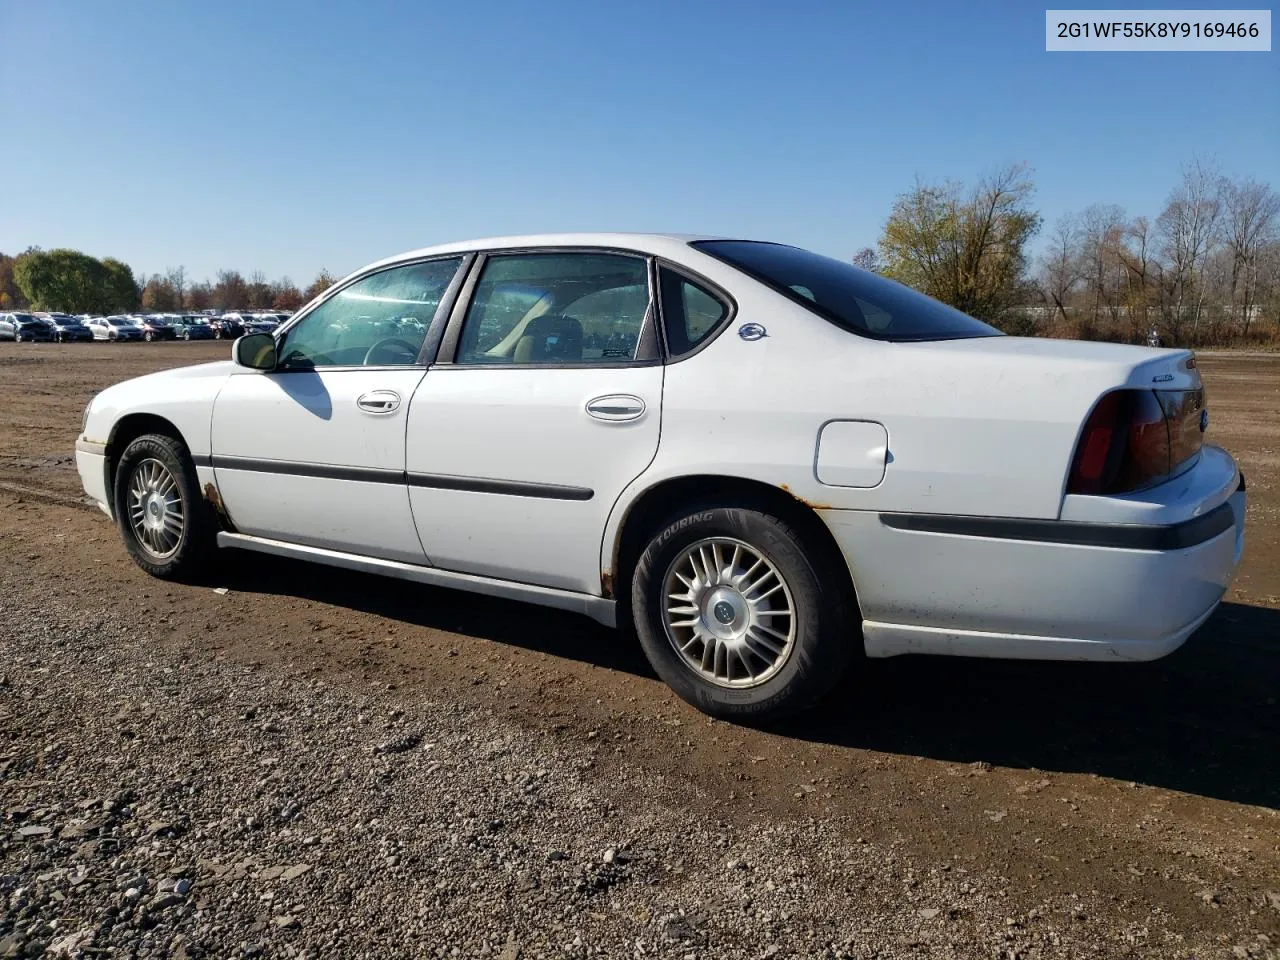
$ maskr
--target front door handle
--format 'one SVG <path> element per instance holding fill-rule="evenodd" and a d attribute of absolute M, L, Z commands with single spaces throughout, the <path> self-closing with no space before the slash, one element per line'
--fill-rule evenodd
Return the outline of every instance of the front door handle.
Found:
<path fill-rule="evenodd" d="M 401 401 L 399 394 L 390 390 L 374 390 L 361 395 L 356 401 L 357 406 L 363 411 L 374 414 L 390 414 L 399 408 Z"/>
<path fill-rule="evenodd" d="M 595 398 L 586 403 L 586 412 L 595 419 L 610 422 L 619 422 L 632 421 L 640 418 L 646 410 L 645 401 L 639 396 L 625 395 L 608 395 Z"/>

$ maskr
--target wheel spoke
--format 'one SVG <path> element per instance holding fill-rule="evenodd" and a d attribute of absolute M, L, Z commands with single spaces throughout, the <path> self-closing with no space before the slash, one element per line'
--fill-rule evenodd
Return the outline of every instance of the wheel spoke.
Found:
<path fill-rule="evenodd" d="M 714 639 L 707 639 L 704 645 L 702 653 L 701 664 L 703 671 L 713 672 L 715 657 L 718 644 Z"/>
<path fill-rule="evenodd" d="M 745 637 L 747 642 L 757 644 L 769 652 L 775 657 L 779 656 L 784 652 L 785 644 L 779 644 L 760 630 L 760 628 L 754 626 L 749 628 Z"/>
<path fill-rule="evenodd" d="M 737 576 L 734 583 L 741 588 L 741 584 L 749 578 L 765 561 L 761 558 L 757 557 L 755 562 L 747 569 Z"/>

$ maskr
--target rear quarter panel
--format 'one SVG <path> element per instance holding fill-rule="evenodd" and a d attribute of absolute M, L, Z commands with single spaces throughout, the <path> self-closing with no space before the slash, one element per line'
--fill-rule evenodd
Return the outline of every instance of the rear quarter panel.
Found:
<path fill-rule="evenodd" d="M 1070 459 L 1083 422 L 1101 392 L 1143 378 L 1134 365 L 1172 352 L 1043 341 L 1026 347 L 1015 337 L 929 343 L 892 343 L 863 338 L 841 329 L 720 262 L 694 251 L 684 262 L 733 293 L 739 308 L 729 327 L 702 351 L 667 366 L 662 437 L 653 465 L 624 492 L 610 518 L 602 547 L 602 560 L 607 560 L 629 506 L 648 488 L 674 477 L 703 474 L 749 478 L 782 488 L 817 509 L 913 512 L 1052 519 L 1059 516 Z M 814 467 L 821 425 L 834 418 L 882 423 L 888 435 L 888 460 L 882 481 L 872 488 L 838 487 L 820 483 Z M 736 333 L 747 322 L 765 326 L 767 337 L 749 342 Z"/>

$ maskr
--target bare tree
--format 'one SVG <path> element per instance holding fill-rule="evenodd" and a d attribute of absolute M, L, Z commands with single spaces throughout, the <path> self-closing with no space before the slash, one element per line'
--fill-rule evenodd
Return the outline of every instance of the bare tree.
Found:
<path fill-rule="evenodd" d="M 876 250 L 870 247 L 863 247 L 854 254 L 851 262 L 856 266 L 862 269 L 872 272 L 879 272 L 883 269 L 883 265 Z"/>
<path fill-rule="evenodd" d="M 1114 204 L 1095 204 L 1087 208 L 1082 215 L 1080 228 L 1083 276 L 1091 298 L 1091 321 L 1096 327 L 1105 306 L 1114 324 L 1119 315 L 1119 299 L 1117 295 L 1117 268 L 1122 264 L 1118 252 L 1123 243 L 1126 224 L 1125 210 Z"/>
<path fill-rule="evenodd" d="M 1184 168 L 1180 184 L 1175 188 L 1157 222 L 1175 293 L 1169 327 L 1177 334 L 1184 317 L 1184 311 L 1189 303 L 1193 313 L 1193 329 L 1198 329 L 1204 293 L 1200 275 L 1204 264 L 1218 243 L 1222 204 L 1222 178 L 1213 165 L 1197 159 Z"/>
<path fill-rule="evenodd" d="M 1068 320 L 1067 301 L 1080 279 L 1080 234 L 1078 217 L 1073 214 L 1066 214 L 1058 219 L 1050 235 L 1050 248 L 1042 260 L 1041 277 L 1042 288 L 1047 299 L 1051 301 L 1056 316 L 1060 316 L 1064 322 Z"/>
<path fill-rule="evenodd" d="M 1258 259 L 1263 247 L 1275 240 L 1280 222 L 1280 196 L 1267 185 L 1250 179 L 1235 182 L 1226 182 L 1223 187 L 1223 237 L 1230 259 L 1229 302 L 1231 315 L 1240 317 L 1242 333 L 1247 336 L 1258 291 Z"/>
<path fill-rule="evenodd" d="M 1135 340 L 1150 329 L 1150 312 L 1153 295 L 1158 296 L 1161 277 L 1161 267 L 1152 250 L 1152 227 L 1147 217 L 1139 216 L 1126 226 L 1124 241 L 1117 250 L 1126 273 L 1126 299 L 1129 312 L 1131 338 Z"/>
<path fill-rule="evenodd" d="M 171 267 L 166 270 L 165 279 L 169 287 L 175 292 L 177 309 L 182 309 L 188 284 L 186 271 L 184 266 L 180 265 L 176 267 Z"/>

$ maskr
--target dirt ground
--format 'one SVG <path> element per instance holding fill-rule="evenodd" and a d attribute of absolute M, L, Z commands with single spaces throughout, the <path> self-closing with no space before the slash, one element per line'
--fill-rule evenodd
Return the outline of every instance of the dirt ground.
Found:
<path fill-rule="evenodd" d="M 596 739 L 615 747 L 610 759 L 585 775 L 604 779 L 620 768 L 668 785 L 674 802 L 697 797 L 700 819 L 760 824 L 817 816 L 851 839 L 864 838 L 945 870 L 959 864 L 1002 878 L 1011 917 L 1049 896 L 1090 895 L 1106 915 L 1079 919 L 1110 930 L 1152 922 L 1237 956 L 1270 956 L 1280 947 L 1280 409 L 1280 356 L 1216 354 L 1201 360 L 1211 418 L 1208 438 L 1233 452 L 1247 478 L 1249 499 L 1245 559 L 1225 604 L 1182 650 L 1160 662 L 1140 665 L 1026 663 L 907 657 L 868 663 L 815 712 L 767 730 L 711 722 L 681 703 L 655 678 L 639 651 L 583 617 L 248 554 L 228 553 L 216 583 L 188 587 L 151 580 L 129 562 L 115 530 L 100 512 L 85 508 L 71 453 L 84 406 L 95 392 L 128 376 L 228 355 L 226 343 L 169 344 L 0 345 L 0 559 L 11 587 L 32 599 L 54 586 L 65 601 L 99 605 L 107 596 L 145 623 L 154 641 L 195 657 L 288 667 L 330 680 L 483 707 L 554 743 Z"/>

